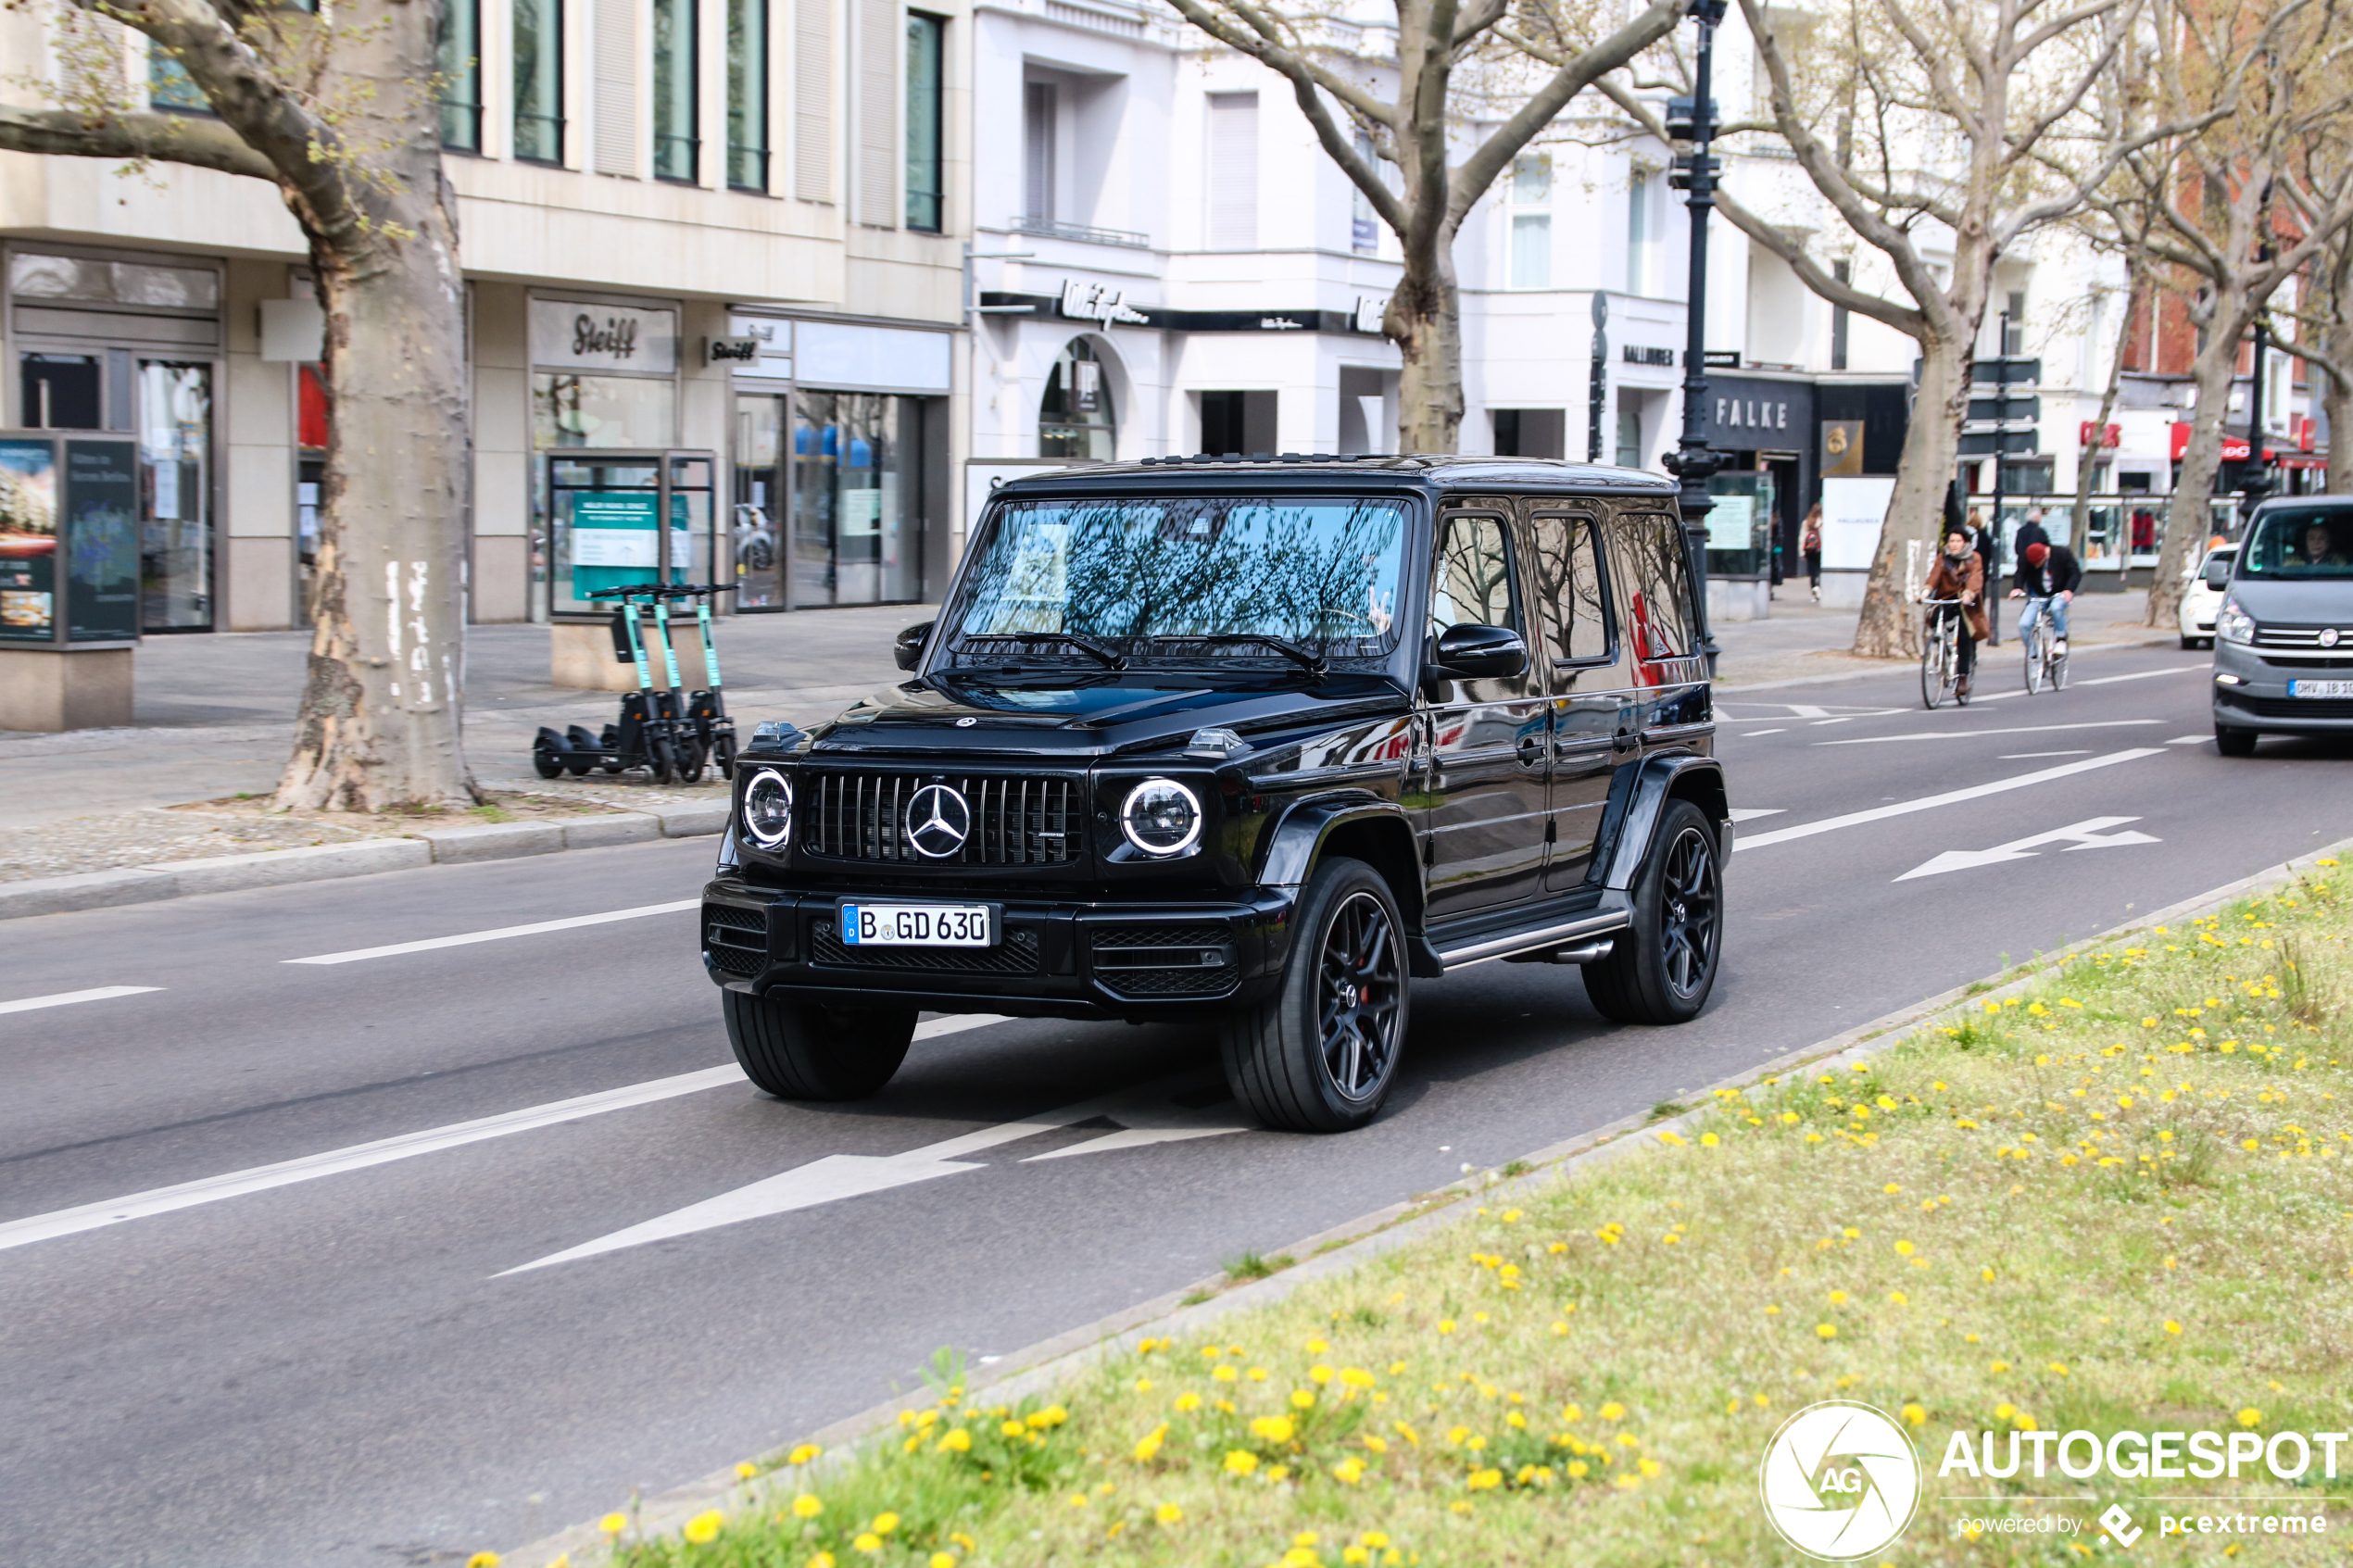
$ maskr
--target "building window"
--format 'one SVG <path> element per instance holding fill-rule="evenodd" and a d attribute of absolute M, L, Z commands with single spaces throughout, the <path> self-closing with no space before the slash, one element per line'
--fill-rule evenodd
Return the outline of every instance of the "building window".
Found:
<path fill-rule="evenodd" d="M 907 16 L 905 227 L 913 230 L 938 233 L 943 228 L 943 98 L 944 19 L 911 12 Z"/>
<path fill-rule="evenodd" d="M 148 101 L 151 108 L 158 111 L 210 115 L 214 112 L 208 97 L 179 60 L 159 44 L 150 43 L 148 49 Z"/>
<path fill-rule="evenodd" d="M 1034 224 L 1051 224 L 1056 217 L 1056 136 L 1058 129 L 1058 94 L 1054 83 L 1032 81 L 1025 83 L 1025 218 Z"/>
<path fill-rule="evenodd" d="M 1621 401 L 1617 412 L 1616 459 L 1617 466 L 1628 468 L 1642 468 L 1642 420 L 1640 408 L 1629 404 L 1621 391 Z"/>
<path fill-rule="evenodd" d="M 1050 373 L 1040 406 L 1040 456 L 1108 461 L 1115 455 L 1116 421 L 1111 388 L 1092 345 L 1083 337 L 1069 341 Z"/>
<path fill-rule="evenodd" d="M 513 0 L 514 111 L 514 156 L 522 160 L 560 164 L 563 158 L 562 80 L 563 45 L 561 0 Z"/>
<path fill-rule="evenodd" d="M 728 184 L 733 188 L 763 193 L 768 189 L 769 134 L 768 19 L 765 0 L 729 0 L 727 16 Z"/>
<path fill-rule="evenodd" d="M 1626 288 L 1629 293 L 1640 295 L 1648 293 L 1650 236 L 1649 230 L 1652 174 L 1637 168 L 1629 176 L 1627 236 Z"/>
<path fill-rule="evenodd" d="M 1257 93 L 1211 93 L 1206 99 L 1209 122 L 1207 167 L 1209 249 L 1254 250 L 1258 244 L 1258 96 Z"/>
<path fill-rule="evenodd" d="M 446 148 L 478 153 L 481 149 L 483 84 L 480 56 L 480 0 L 446 0 L 437 48 L 436 71 L 441 83 L 441 140 Z"/>
<path fill-rule="evenodd" d="M 653 0 L 654 112 L 653 117 L 654 175 L 658 179 L 693 183 L 698 180 L 697 122 L 698 45 L 695 0 Z"/>
<path fill-rule="evenodd" d="M 2002 325 L 2002 337 L 1999 352 L 2004 357 L 2021 356 L 2024 352 L 2027 296 L 2024 291 L 2007 291 L 2006 319 Z"/>
<path fill-rule="evenodd" d="M 1550 206 L 1553 182 L 1552 159 L 1545 154 L 1527 154 L 1515 160 L 1508 188 L 1510 217 L 1509 287 L 1516 289 L 1543 289 L 1551 287 L 1552 236 Z"/>
<path fill-rule="evenodd" d="M 1375 255 L 1378 248 L 1378 220 L 1371 201 L 1365 192 L 1352 183 L 1352 249 L 1355 254 Z M 1355 136 L 1355 150 L 1360 159 L 1370 168 L 1378 169 L 1373 140 L 1369 134 L 1360 132 Z"/>

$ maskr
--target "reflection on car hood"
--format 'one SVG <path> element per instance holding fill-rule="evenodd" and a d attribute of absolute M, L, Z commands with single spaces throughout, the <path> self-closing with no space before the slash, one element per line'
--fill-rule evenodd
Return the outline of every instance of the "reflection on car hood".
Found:
<path fill-rule="evenodd" d="M 2238 579 L 2232 583 L 2229 592 L 2259 623 L 2269 621 L 2293 625 L 2334 625 L 2353 630 L 2353 578 L 2318 579 Z"/>
<path fill-rule="evenodd" d="M 1152 671 L 1130 671 L 1118 675 L 1076 672 L 1065 684 L 944 675 L 876 693 L 815 732 L 813 751 L 945 750 L 1081 757 L 1178 746 L 1202 726 L 1223 726 L 1254 738 L 1408 708 L 1410 696 L 1385 674 L 1336 673 L 1317 684 L 1280 676 L 1208 684 Z"/>

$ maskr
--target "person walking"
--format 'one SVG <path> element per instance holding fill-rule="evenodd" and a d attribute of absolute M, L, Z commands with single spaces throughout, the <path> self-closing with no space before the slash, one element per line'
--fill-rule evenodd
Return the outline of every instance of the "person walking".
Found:
<path fill-rule="evenodd" d="M 1977 553 L 1968 529 L 1956 526 L 1947 530 L 1940 553 L 1923 585 L 1926 598 L 1957 600 L 1961 606 L 1957 661 L 1959 679 L 1957 695 L 1966 697 L 1970 692 L 1976 642 L 1987 637 L 1988 624 L 1982 602 L 1985 579 L 1982 558 Z M 1950 611 L 1931 610 L 1931 614 Z"/>
<path fill-rule="evenodd" d="M 2021 560 L 2026 551 L 2036 544 L 2049 545 L 2051 541 L 2044 522 L 2044 510 L 2039 507 L 2030 508 L 2024 521 L 2018 529 L 2011 542 L 2014 551 Z"/>
<path fill-rule="evenodd" d="M 1986 525 L 1982 509 L 1972 507 L 1968 513 L 1968 541 L 1970 552 L 1977 558 L 1981 583 L 1997 581 L 1994 563 L 1997 542 Z M 1990 646 L 1997 645 L 1991 627 L 1981 608 L 1978 613 L 1978 629 L 1975 634 Z"/>
<path fill-rule="evenodd" d="M 1818 604 L 1821 597 L 1820 587 L 1822 547 L 1822 504 L 1817 501 L 1806 515 L 1802 527 L 1800 549 L 1808 579 L 1813 601 Z"/>

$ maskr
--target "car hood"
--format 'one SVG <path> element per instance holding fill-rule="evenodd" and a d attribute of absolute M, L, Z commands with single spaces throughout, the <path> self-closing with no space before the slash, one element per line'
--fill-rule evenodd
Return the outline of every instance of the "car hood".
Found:
<path fill-rule="evenodd" d="M 1031 678 L 1008 683 L 944 674 L 876 693 L 813 733 L 813 754 L 900 752 L 1073 759 L 1181 746 L 1199 728 L 1229 728 L 1258 746 L 1284 735 L 1409 709 L 1410 695 L 1385 674 L 1335 673 L 1317 683 L 1289 676 L 1207 684 L 1175 675 L 1133 671 L 1115 675 L 1076 674 L 1070 681 L 1049 684 Z"/>
<path fill-rule="evenodd" d="M 2353 631 L 2353 578 L 2293 580 L 2237 578 L 2233 581 L 2228 593 L 2259 623 L 2268 621 L 2292 625 L 2334 625 Z"/>

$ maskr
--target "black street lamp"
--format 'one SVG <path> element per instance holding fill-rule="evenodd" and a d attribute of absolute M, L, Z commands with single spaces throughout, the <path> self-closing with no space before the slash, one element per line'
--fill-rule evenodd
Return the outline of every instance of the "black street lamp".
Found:
<path fill-rule="evenodd" d="M 2248 510 L 2269 494 L 2272 485 L 2265 447 L 2265 363 L 2269 342 L 2268 312 L 2259 314 L 2253 329 L 2252 376 L 2248 400 L 2248 456 L 2241 470 L 2240 493 Z M 2267 244 L 2262 249 L 2267 259 L 2271 249 Z"/>
<path fill-rule="evenodd" d="M 1680 483 L 1678 504 L 1684 529 L 1694 593 L 1698 646 L 1713 675 L 1719 651 L 1706 615 L 1705 518 L 1714 506 L 1708 483 L 1723 464 L 1723 456 L 1711 450 L 1703 433 L 1707 383 L 1705 372 L 1705 297 L 1707 230 L 1718 165 L 1709 149 L 1718 126 L 1712 94 L 1712 51 L 1715 31 L 1726 14 L 1728 0 L 1688 0 L 1686 14 L 1698 24 L 1692 94 L 1686 119 L 1680 103 L 1670 103 L 1667 129 L 1672 139 L 1689 142 L 1692 151 L 1676 156 L 1670 184 L 1687 191 L 1690 223 L 1686 351 L 1684 357 L 1682 429 L 1676 450 L 1662 460 Z"/>

